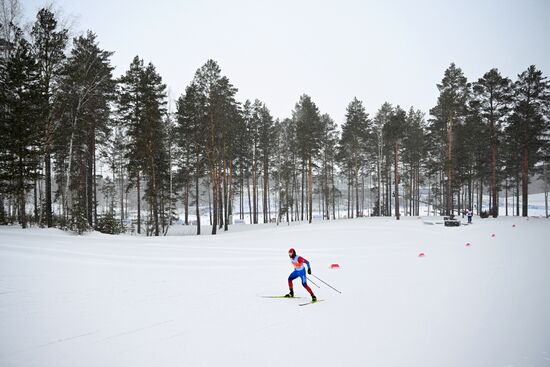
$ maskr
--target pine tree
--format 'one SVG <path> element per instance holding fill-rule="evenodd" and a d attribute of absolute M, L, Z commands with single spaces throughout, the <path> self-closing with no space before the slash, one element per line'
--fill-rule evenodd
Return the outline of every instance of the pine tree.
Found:
<path fill-rule="evenodd" d="M 323 131 L 321 145 L 321 152 L 320 156 L 321 164 L 321 180 L 322 192 L 324 203 L 323 217 L 329 220 L 331 216 L 330 209 L 332 206 L 332 216 L 335 220 L 335 193 L 336 189 L 335 184 L 335 170 L 337 150 L 338 140 L 338 134 L 336 128 L 336 124 L 328 114 L 321 115 L 321 123 L 323 127 Z"/>
<path fill-rule="evenodd" d="M 295 120 L 287 118 L 276 125 L 277 157 L 275 170 L 279 188 L 280 205 L 279 216 L 286 216 L 286 221 L 288 222 L 296 220 L 295 213 L 297 213 L 297 206 L 295 202 L 295 198 L 297 190 L 297 173 L 298 175 L 296 124 Z"/>
<path fill-rule="evenodd" d="M 471 108 L 463 123 L 456 126 L 456 145 L 454 154 L 456 159 L 455 183 L 457 188 L 457 194 L 462 190 L 464 198 L 461 205 L 457 199 L 458 210 L 465 208 L 473 210 L 476 205 L 481 211 L 481 204 L 483 185 L 489 180 L 490 166 L 491 146 L 488 144 L 490 131 L 485 124 L 478 108 Z M 476 191 L 478 199 L 474 206 L 474 198 Z M 457 195 L 459 200 L 461 195 Z"/>
<path fill-rule="evenodd" d="M 245 194 L 250 192 L 249 180 L 250 178 L 250 173 L 251 151 L 252 141 L 249 130 L 251 114 L 251 102 L 247 100 L 242 106 L 240 110 L 240 117 L 234 125 L 235 133 L 236 137 L 234 149 L 234 155 L 235 159 L 234 166 L 234 170 L 236 173 L 237 187 L 235 191 L 238 192 L 239 198 L 239 215 L 240 219 L 244 219 L 245 198 Z M 246 191 L 245 188 L 245 181 L 246 183 Z M 249 219 L 252 219 L 251 214 Z"/>
<path fill-rule="evenodd" d="M 407 195 L 409 200 L 409 215 L 420 215 L 420 187 L 423 178 L 421 169 L 425 163 L 426 149 L 426 136 L 424 114 L 419 110 L 414 110 L 411 106 L 406 118 L 406 130 L 404 131 L 402 160 L 405 167 L 408 167 L 408 174 L 406 174 L 404 180 L 408 185 L 409 194 Z"/>
<path fill-rule="evenodd" d="M 370 140 L 373 143 L 366 145 L 367 153 L 376 158 L 377 194 L 377 199 L 373 214 L 377 216 L 384 215 L 392 215 L 389 212 L 388 199 L 384 199 L 383 178 L 384 174 L 383 169 L 386 165 L 384 157 L 384 150 L 385 152 L 383 129 L 384 125 L 388 123 L 393 112 L 393 108 L 391 104 L 386 101 L 377 112 L 373 122 L 372 136 Z"/>
<path fill-rule="evenodd" d="M 232 132 L 233 123 L 239 119 L 239 108 L 235 98 L 237 90 L 229 81 L 227 77 L 221 75 L 221 71 L 217 63 L 209 59 L 196 73 L 194 79 L 202 105 L 202 110 L 205 118 L 201 127 L 206 137 L 205 144 L 205 153 L 208 164 L 208 168 L 212 185 L 213 213 L 212 234 L 217 234 L 217 225 L 224 226 L 226 231 L 229 207 L 227 199 L 230 190 L 228 186 L 232 180 L 232 146 L 237 139 Z"/>
<path fill-rule="evenodd" d="M 143 107 L 139 122 L 140 130 L 139 128 L 140 139 L 143 143 L 144 153 L 146 158 L 144 162 L 144 176 L 147 180 L 147 187 L 145 191 L 145 197 L 148 203 L 152 218 L 151 223 L 153 227 L 152 231 L 156 237 L 160 235 L 160 216 L 165 216 L 161 209 L 162 196 L 166 193 L 166 183 L 170 180 L 167 175 L 169 171 L 167 145 L 167 134 L 166 125 L 163 119 L 165 112 L 165 100 L 166 96 L 165 91 L 166 87 L 163 83 L 153 64 L 149 63 L 144 70 L 140 82 L 140 86 L 143 93 L 142 105 Z"/>
<path fill-rule="evenodd" d="M 301 161 L 302 167 L 302 207 L 301 220 L 303 220 L 304 206 L 304 193 L 305 183 L 307 183 L 307 218 L 310 224 L 312 220 L 313 190 L 313 173 L 314 161 L 317 158 L 321 148 L 321 140 L 323 129 L 321 123 L 319 110 L 310 97 L 306 95 L 302 95 L 293 112 L 293 118 L 296 122 L 296 133 L 298 152 L 298 156 Z"/>
<path fill-rule="evenodd" d="M 478 108 L 480 116 L 488 131 L 490 147 L 491 177 L 491 214 L 494 218 L 498 217 L 499 211 L 498 197 L 500 177 L 500 163 L 498 155 L 498 148 L 501 143 L 502 129 L 502 125 L 507 115 L 511 98 L 510 91 L 511 83 L 509 79 L 501 76 L 497 69 L 491 69 L 473 85 L 473 90 L 475 97 L 474 104 L 474 108 Z"/>
<path fill-rule="evenodd" d="M 269 110 L 262 102 L 258 112 L 259 118 L 259 143 L 258 147 L 259 159 L 262 163 L 263 183 L 263 222 L 268 223 L 270 218 L 269 203 L 269 191 L 270 173 L 271 167 L 270 162 L 273 157 L 274 149 L 275 132 L 274 127 L 274 122 Z"/>
<path fill-rule="evenodd" d="M 356 216 L 360 216 L 359 207 L 358 177 L 363 164 L 366 159 L 365 155 L 368 137 L 370 132 L 369 119 L 362 102 L 354 98 L 347 107 L 346 120 L 343 124 L 338 156 L 344 170 L 347 174 L 348 180 L 348 197 L 355 191 L 355 210 Z M 348 217 L 353 218 L 353 204 L 351 198 L 348 202 Z"/>
<path fill-rule="evenodd" d="M 148 205 L 149 215 L 147 234 L 153 234 L 158 237 L 167 217 L 166 210 L 170 212 L 170 204 L 167 209 L 164 204 L 169 199 L 170 165 L 168 134 L 168 127 L 165 120 L 166 112 L 165 107 L 166 87 L 153 64 L 144 65 L 143 61 L 137 55 L 133 60 L 128 71 L 120 79 L 120 89 L 118 103 L 118 109 L 122 120 L 128 131 L 129 143 L 127 149 L 127 153 L 129 176 L 132 180 L 131 186 L 136 185 L 138 198 L 137 216 L 138 228 L 138 233 L 141 233 L 141 198 L 142 178 L 146 180 L 147 185 L 144 191 L 144 197 Z"/>
<path fill-rule="evenodd" d="M 260 154 L 260 136 L 261 114 L 262 102 L 256 99 L 253 104 L 251 104 L 245 115 L 245 119 L 247 126 L 248 136 L 250 139 L 250 174 L 252 182 L 252 214 L 251 223 L 258 224 L 258 214 L 259 210 L 258 197 L 261 159 Z"/>
<path fill-rule="evenodd" d="M 453 155 L 456 143 L 455 140 L 455 127 L 463 122 L 467 114 L 467 103 L 470 97 L 470 85 L 463 73 L 453 62 L 450 66 L 444 73 L 444 77 L 438 87 L 440 94 L 438 98 L 438 104 L 429 112 L 434 118 L 431 122 L 430 129 L 433 135 L 433 142 L 440 141 L 445 143 L 439 146 L 440 161 L 440 167 L 445 173 L 446 188 L 445 195 L 445 214 L 450 215 L 453 211 L 453 193 L 455 188 L 453 185 L 453 180 L 456 168 L 456 161 Z"/>
<path fill-rule="evenodd" d="M 60 125 L 56 130 L 56 140 L 54 146 L 56 157 L 56 167 L 58 174 L 59 193 L 64 197 L 64 205 L 66 213 L 71 212 L 76 230 L 80 233 L 85 230 L 82 219 L 83 214 L 90 228 L 94 223 L 94 214 L 96 206 L 95 189 L 96 182 L 95 178 L 96 146 L 98 142 L 99 131 L 105 130 L 110 122 L 110 104 L 114 97 L 115 82 L 112 77 L 113 68 L 110 64 L 111 52 L 100 49 L 96 40 L 96 35 L 89 31 L 86 35 L 74 39 L 74 47 L 63 71 L 60 81 L 59 99 L 54 113 L 58 116 Z"/>
<path fill-rule="evenodd" d="M 396 106 L 391 114 L 389 119 L 383 128 L 384 141 L 384 145 L 392 148 L 387 150 L 387 162 L 393 162 L 394 183 L 395 216 L 398 221 L 400 217 L 399 186 L 401 176 L 399 170 L 400 154 L 402 147 L 402 141 L 407 128 L 407 119 L 406 112 L 398 106 Z"/>
<path fill-rule="evenodd" d="M 46 223 L 48 227 L 53 227 L 52 212 L 52 177 L 51 173 L 52 169 L 51 156 L 55 131 L 54 112 L 54 107 L 60 78 L 66 57 L 64 52 L 68 42 L 68 30 L 60 28 L 54 13 L 48 8 L 43 8 L 38 12 L 36 21 L 33 26 L 31 34 L 33 41 L 33 46 L 40 72 L 40 85 L 39 90 L 41 94 L 41 113 L 40 120 L 43 125 L 43 148 L 45 172 L 44 171 L 45 187 L 45 206 L 44 210 Z"/>
<path fill-rule="evenodd" d="M 144 71 L 144 66 L 143 61 L 136 55 L 125 74 L 120 77 L 118 81 L 117 102 L 117 108 L 121 125 L 126 131 L 128 137 L 126 146 L 124 149 L 126 153 L 124 158 L 127 162 L 128 177 L 130 181 L 126 189 L 136 187 L 137 195 L 137 233 L 141 235 L 141 180 L 146 158 L 145 151 L 145 144 L 142 134 L 142 116 L 144 108 L 143 93 L 141 82 Z"/>
<path fill-rule="evenodd" d="M 185 94 L 178 99 L 176 116 L 177 130 L 177 145 L 179 148 L 179 173 L 183 184 L 184 190 L 185 224 L 188 224 L 187 211 L 192 182 L 194 181 L 195 199 L 195 205 L 197 228 L 197 235 L 200 235 L 200 212 L 199 203 L 200 199 L 199 182 L 204 174 L 205 157 L 204 153 L 205 149 L 205 137 L 201 129 L 204 124 L 205 117 L 202 98 L 195 83 L 191 83 L 185 90 Z"/>
<path fill-rule="evenodd" d="M 2 89 L 0 100 L 0 139 L 3 143 L 0 152 L 0 182 L 2 182 L 0 189 L 3 195 L 12 196 L 17 204 L 18 220 L 22 227 L 26 229 L 28 220 L 26 210 L 27 193 L 33 186 L 33 181 L 37 179 L 37 171 L 39 164 L 39 151 L 41 139 L 40 126 L 36 123 L 40 112 L 38 108 L 39 96 L 37 92 L 39 79 L 38 68 L 31 51 L 31 46 L 23 37 L 21 30 L 16 28 L 14 31 L 15 37 L 10 57 L 6 61 L 0 73 L 0 78 Z"/>
<path fill-rule="evenodd" d="M 541 154 L 545 143 L 544 138 L 544 134 L 548 129 L 548 118 L 544 115 L 547 110 L 547 104 L 549 99 L 550 89 L 550 85 L 546 77 L 543 76 L 541 71 L 536 69 L 535 65 L 531 65 L 527 70 L 523 72 L 518 76 L 518 80 L 514 83 L 514 107 L 512 115 L 509 120 L 508 135 L 514 139 L 513 145 L 518 149 L 516 154 L 520 157 L 522 197 L 522 216 L 528 216 L 528 192 L 529 176 L 533 171 L 535 164 L 541 160 Z"/>

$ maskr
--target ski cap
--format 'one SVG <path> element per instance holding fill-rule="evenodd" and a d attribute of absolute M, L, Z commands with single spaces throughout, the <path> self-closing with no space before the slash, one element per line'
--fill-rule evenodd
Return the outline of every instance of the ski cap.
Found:
<path fill-rule="evenodd" d="M 296 252 L 294 248 L 290 248 L 288 251 L 289 255 L 291 252 L 294 257 L 296 254 Z"/>

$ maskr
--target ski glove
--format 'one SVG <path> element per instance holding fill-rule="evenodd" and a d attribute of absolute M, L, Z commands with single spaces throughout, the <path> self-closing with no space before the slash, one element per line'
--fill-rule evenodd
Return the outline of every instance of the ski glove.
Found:
<path fill-rule="evenodd" d="M 310 276 L 311 274 L 311 268 L 308 268 L 308 271 L 307 271 Z"/>

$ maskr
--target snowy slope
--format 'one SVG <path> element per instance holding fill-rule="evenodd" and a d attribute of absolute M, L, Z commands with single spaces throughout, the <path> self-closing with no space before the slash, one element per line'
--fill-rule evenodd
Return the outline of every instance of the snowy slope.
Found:
<path fill-rule="evenodd" d="M 501 218 L 495 220 L 474 218 L 474 225 L 451 228 L 425 224 L 418 218 L 405 218 L 399 222 L 386 218 L 370 218 L 268 228 L 211 236 L 150 238 L 93 234 L 77 237 L 55 230 L 0 228 L 0 366 L 287 366 L 294 363 L 322 366 L 550 366 L 550 220 L 538 218 Z M 299 302 L 307 300 L 305 290 L 296 282 L 296 293 L 304 299 L 267 299 L 259 296 L 286 294 L 286 279 L 291 270 L 287 248 L 295 247 L 299 254 L 311 261 L 314 273 L 343 292 L 339 294 L 325 286 L 311 288 L 326 302 L 298 308 Z M 329 270 L 331 263 L 340 263 L 341 270 Z"/>

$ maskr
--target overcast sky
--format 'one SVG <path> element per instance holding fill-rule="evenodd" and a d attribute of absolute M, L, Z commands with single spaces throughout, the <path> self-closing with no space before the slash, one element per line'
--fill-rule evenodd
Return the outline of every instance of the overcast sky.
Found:
<path fill-rule="evenodd" d="M 327 1 L 275 0 L 271 1 L 253 0 L 157 0 L 153 1 L 127 0 L 57 0 L 53 9 L 62 11 L 62 17 L 73 22 L 72 33 L 78 35 L 89 29 L 96 33 L 101 47 L 115 53 L 112 60 L 116 76 L 124 73 L 135 55 L 153 63 L 170 89 L 172 98 L 176 100 L 192 79 L 196 70 L 210 58 L 218 62 L 224 75 L 239 89 L 238 101 L 260 98 L 277 118 L 290 117 L 295 104 L 303 93 L 310 95 L 322 113 L 328 113 L 338 124 L 343 122 L 346 107 L 354 96 L 363 101 L 368 112 L 372 117 L 384 101 L 407 108 L 413 106 L 426 113 L 436 104 L 438 93 L 436 85 L 451 62 L 461 68 L 470 81 L 476 80 L 493 67 L 497 67 L 502 74 L 513 79 L 533 63 L 550 77 L 550 0 L 527 0 L 381 1 L 339 0 Z M 25 21 L 34 21 L 37 10 L 49 2 L 41 0 L 22 0 Z"/>

